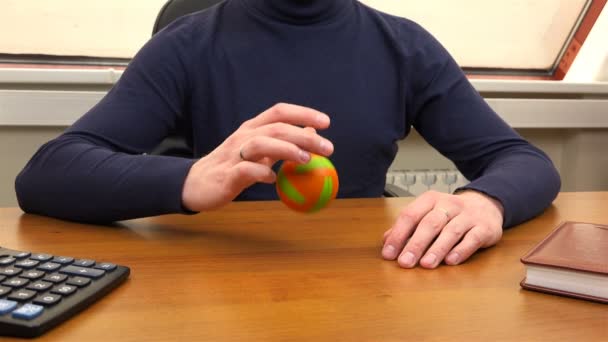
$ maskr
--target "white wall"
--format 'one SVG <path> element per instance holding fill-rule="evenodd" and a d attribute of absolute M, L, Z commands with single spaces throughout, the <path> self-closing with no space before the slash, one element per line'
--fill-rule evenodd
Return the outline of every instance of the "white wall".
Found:
<path fill-rule="evenodd" d="M 78 56 L 118 57 L 129 58 L 150 38 L 155 19 L 161 7 L 168 0 L 1 0 L 2 6 L 0 13 L 0 30 L 3 34 L 0 49 L 1 53 L 19 53 Z"/>

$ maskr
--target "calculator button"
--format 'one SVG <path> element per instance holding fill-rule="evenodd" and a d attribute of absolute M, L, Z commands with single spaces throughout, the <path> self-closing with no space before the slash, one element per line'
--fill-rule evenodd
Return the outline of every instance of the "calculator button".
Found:
<path fill-rule="evenodd" d="M 28 320 L 34 319 L 42 313 L 44 309 L 42 306 L 31 304 L 25 304 L 13 312 L 12 315 L 15 318 L 21 319 Z"/>
<path fill-rule="evenodd" d="M 63 295 L 69 295 L 75 292 L 77 288 L 75 286 L 67 285 L 61 285 L 51 290 L 51 294 L 52 293 Z"/>
<path fill-rule="evenodd" d="M 66 275 L 57 273 L 52 273 L 54 274 L 47 275 L 47 276 L 42 279 L 53 283 L 60 283 L 64 281 L 67 277 Z"/>
<path fill-rule="evenodd" d="M 37 253 L 39 254 L 34 254 L 31 256 L 31 260 L 32 259 L 40 261 L 48 261 L 52 259 L 53 257 L 53 255 L 41 253 Z"/>
<path fill-rule="evenodd" d="M 72 263 L 74 260 L 74 258 L 61 256 L 57 256 L 59 257 L 55 257 L 52 261 L 59 264 L 66 265 Z"/>
<path fill-rule="evenodd" d="M 37 279 L 44 276 L 45 274 L 44 272 L 36 270 L 29 270 L 20 274 L 20 277 L 30 279 Z"/>
<path fill-rule="evenodd" d="M 13 256 L 16 257 L 14 258 L 21 259 L 27 258 L 32 254 L 29 252 L 20 252 Z"/>
<path fill-rule="evenodd" d="M 17 302 L 8 300 L 0 299 L 0 315 L 2 315 L 8 313 L 12 311 L 16 308 L 17 304 Z"/>
<path fill-rule="evenodd" d="M 79 287 L 84 287 L 90 284 L 91 280 L 89 278 L 79 277 L 73 277 L 66 282 L 66 284 L 71 285 L 73 285 Z"/>
<path fill-rule="evenodd" d="M 20 289 L 22 290 L 15 291 L 6 298 L 18 301 L 26 301 L 32 298 L 37 294 L 36 292 L 24 289 Z"/>
<path fill-rule="evenodd" d="M 60 270 L 61 273 L 63 273 L 71 275 L 79 276 L 91 278 L 98 278 L 105 274 L 105 272 L 106 271 L 97 269 L 80 267 L 72 266 L 67 266 Z"/>
<path fill-rule="evenodd" d="M 6 279 L 6 276 L 4 275 L 0 275 L 0 282 Z"/>
<path fill-rule="evenodd" d="M 21 287 L 25 285 L 29 282 L 29 280 L 21 278 L 12 278 L 8 280 L 7 280 L 2 283 L 3 285 L 8 286 L 13 288 L 17 288 Z"/>
<path fill-rule="evenodd" d="M 37 267 L 37 269 L 47 271 L 54 271 L 58 269 L 63 265 L 60 264 L 51 262 L 47 262 Z"/>
<path fill-rule="evenodd" d="M 0 269 L 0 273 L 1 275 L 12 276 L 17 275 L 22 271 L 20 268 L 10 267 L 6 267 L 8 268 Z"/>
<path fill-rule="evenodd" d="M 73 265 L 83 267 L 90 267 L 96 264 L 95 260 L 87 259 L 79 259 L 75 261 L 74 261 Z"/>
<path fill-rule="evenodd" d="M 93 267 L 97 269 L 102 269 L 108 272 L 110 272 L 116 269 L 116 265 L 111 263 L 100 263 Z"/>
<path fill-rule="evenodd" d="M 53 284 L 49 282 L 39 281 L 35 281 L 37 282 L 31 283 L 27 286 L 27 289 L 34 290 L 40 292 L 45 291 L 50 288 Z"/>
<path fill-rule="evenodd" d="M 0 266 L 7 266 L 11 264 L 16 261 L 16 258 L 10 256 L 7 256 L 0 258 Z"/>
<path fill-rule="evenodd" d="M 15 266 L 20 268 L 29 269 L 30 269 L 37 266 L 40 262 L 36 260 L 28 259 L 27 260 L 23 260 L 16 263 Z"/>
<path fill-rule="evenodd" d="M 57 294 L 52 294 L 48 294 L 42 295 L 33 300 L 33 303 L 46 306 L 50 306 L 55 304 L 59 302 L 61 300 L 62 296 Z"/>
<path fill-rule="evenodd" d="M 2 296 L 8 293 L 13 290 L 11 288 L 7 287 L 0 286 L 0 296 Z"/>

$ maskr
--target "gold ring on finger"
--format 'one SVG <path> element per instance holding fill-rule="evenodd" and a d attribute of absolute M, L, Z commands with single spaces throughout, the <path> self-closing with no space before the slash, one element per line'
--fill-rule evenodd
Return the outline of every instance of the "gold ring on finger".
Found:
<path fill-rule="evenodd" d="M 246 161 L 247 160 L 244 156 L 243 153 L 243 149 L 242 146 L 239 150 L 239 156 L 242 161 Z"/>

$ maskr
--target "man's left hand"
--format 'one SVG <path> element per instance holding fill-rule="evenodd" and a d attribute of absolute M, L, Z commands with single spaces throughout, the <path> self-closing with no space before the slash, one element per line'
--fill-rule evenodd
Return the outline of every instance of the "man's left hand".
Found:
<path fill-rule="evenodd" d="M 449 265 L 457 265 L 468 259 L 478 249 L 493 246 L 501 239 L 504 209 L 499 201 L 482 193 L 471 190 L 466 190 L 454 195 L 431 191 L 423 193 L 412 203 L 402 210 L 394 225 L 384 235 L 383 258 L 390 260 L 397 259 L 400 266 L 406 268 L 413 268 L 419 263 L 422 267 L 431 269 L 436 267 L 443 261 Z"/>

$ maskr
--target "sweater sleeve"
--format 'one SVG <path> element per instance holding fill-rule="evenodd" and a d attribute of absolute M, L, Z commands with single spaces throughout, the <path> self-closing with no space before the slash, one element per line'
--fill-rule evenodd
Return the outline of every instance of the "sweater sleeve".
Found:
<path fill-rule="evenodd" d="M 15 185 L 19 205 L 25 212 L 84 222 L 107 222 L 170 213 L 184 212 L 181 202 L 182 187 L 186 176 L 194 160 L 162 156 L 147 155 L 168 133 L 187 111 L 190 84 L 188 68 L 193 65 L 186 59 L 193 57 L 187 51 L 189 35 L 183 24 L 175 23 L 152 38 L 136 55 L 117 83 L 102 100 L 69 128 L 64 134 L 42 146 L 16 178 Z"/>
<path fill-rule="evenodd" d="M 509 227 L 530 219 L 538 215 L 549 206 L 556 196 L 561 186 L 560 177 L 552 162 L 545 153 L 525 140 L 498 116 L 472 86 L 456 62 L 440 44 L 427 32 L 420 28 L 409 45 L 407 60 L 408 112 L 413 114 L 410 122 L 428 143 L 453 162 L 462 174 L 472 182 L 457 190 L 472 189 L 484 193 L 499 200 L 504 208 L 504 227 Z"/>

